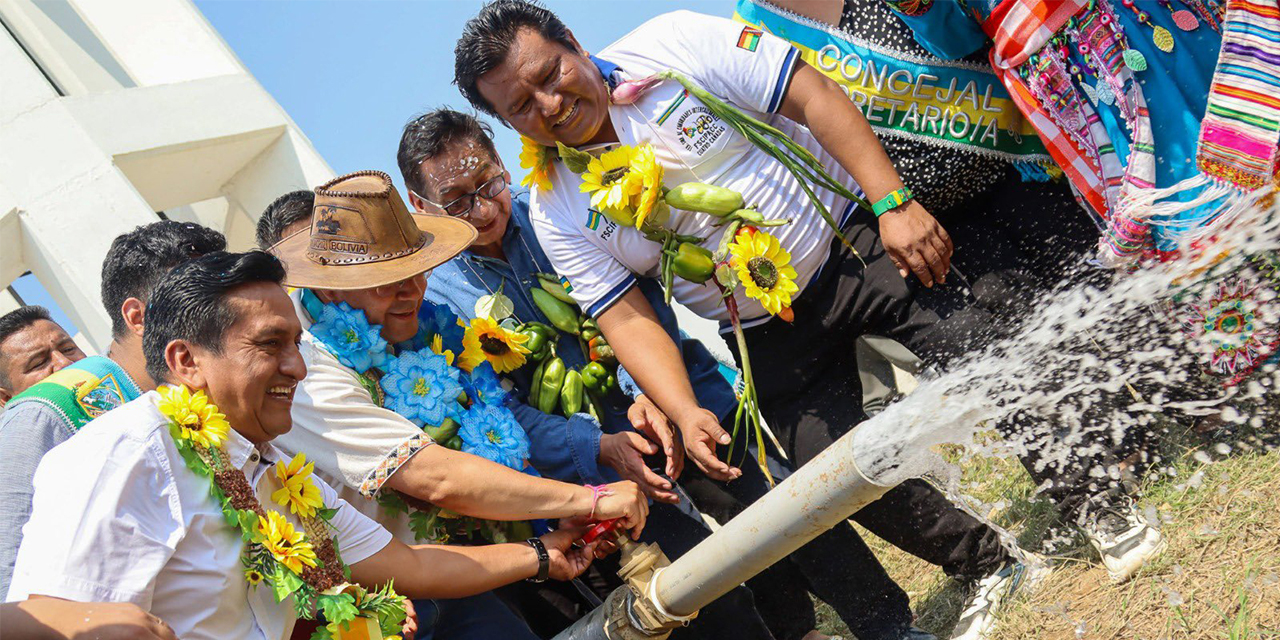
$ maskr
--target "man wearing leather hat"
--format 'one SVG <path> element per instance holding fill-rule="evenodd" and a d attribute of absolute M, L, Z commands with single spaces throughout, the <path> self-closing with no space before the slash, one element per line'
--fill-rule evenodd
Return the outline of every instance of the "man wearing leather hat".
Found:
<path fill-rule="evenodd" d="M 293 405 L 294 428 L 275 442 L 288 454 L 305 453 L 319 475 L 352 504 L 407 542 L 493 542 L 524 538 L 545 558 L 539 539 L 528 533 L 544 519 L 587 517 L 598 519 L 621 518 L 635 536 L 644 526 L 649 505 L 632 481 L 586 487 L 538 477 L 528 465 L 528 440 L 519 424 L 519 413 L 537 410 L 508 399 L 485 361 L 468 370 L 462 351 L 463 328 L 451 312 L 422 301 L 430 271 L 463 251 L 477 234 L 466 222 L 444 216 L 410 214 L 386 173 L 365 171 L 342 176 L 316 188 L 310 228 L 293 233 L 270 248 L 285 264 L 295 306 L 305 329 L 300 349 L 309 372 L 298 386 Z M 415 603 L 425 627 L 434 623 L 434 638 L 535 638 L 525 625 L 490 592 L 466 599 Z M 498 345 L 518 351 L 517 341 Z"/>

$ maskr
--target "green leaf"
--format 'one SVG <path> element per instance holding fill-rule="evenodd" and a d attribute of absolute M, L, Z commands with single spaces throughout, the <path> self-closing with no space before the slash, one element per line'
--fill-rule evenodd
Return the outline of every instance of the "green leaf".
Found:
<path fill-rule="evenodd" d="M 387 489 L 378 494 L 376 501 L 381 507 L 392 513 L 409 513 L 409 507 L 401 495 L 393 490 Z"/>
<path fill-rule="evenodd" d="M 260 542 L 262 537 L 257 527 L 258 522 L 258 518 L 257 514 L 249 510 L 238 510 L 237 514 L 238 526 L 241 531 L 242 538 L 247 542 Z"/>
<path fill-rule="evenodd" d="M 569 147 L 557 141 L 556 145 L 561 159 L 567 168 L 577 174 L 580 174 L 586 171 L 590 162 L 592 157 L 589 153 Z"/>
<path fill-rule="evenodd" d="M 271 585 L 274 596 L 278 602 L 282 602 L 290 596 L 297 588 L 301 581 L 289 581 L 290 577 L 296 578 L 289 569 L 282 564 L 276 563 L 274 572 L 266 576 L 267 580 Z"/>
<path fill-rule="evenodd" d="M 323 595 L 318 598 L 318 603 L 326 619 L 332 623 L 345 624 L 354 619 L 359 613 L 353 596 L 344 593 L 337 595 Z"/>
<path fill-rule="evenodd" d="M 334 640 L 333 637 L 326 626 L 322 625 L 315 630 L 309 640 Z"/>
<path fill-rule="evenodd" d="M 474 311 L 477 317 L 488 318 L 497 321 L 509 318 L 514 312 L 514 305 L 511 299 L 500 291 L 479 297 L 475 304 Z"/>
<path fill-rule="evenodd" d="M 317 510 L 317 515 L 323 520 L 327 522 L 331 521 L 333 517 L 338 513 L 338 509 L 334 508 L 323 508 Z"/>

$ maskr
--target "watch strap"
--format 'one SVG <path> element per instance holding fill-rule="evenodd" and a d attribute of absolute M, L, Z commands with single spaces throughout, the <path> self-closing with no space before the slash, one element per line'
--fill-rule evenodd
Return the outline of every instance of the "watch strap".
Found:
<path fill-rule="evenodd" d="M 894 190 L 872 205 L 872 210 L 876 217 L 883 215 L 884 213 L 909 201 L 914 197 L 909 188 L 905 186 L 899 189 Z"/>
<path fill-rule="evenodd" d="M 539 583 L 544 582 L 549 578 L 550 560 L 549 554 L 544 544 L 540 538 L 532 537 L 524 541 L 528 544 L 535 550 L 538 560 L 538 570 L 536 576 L 528 579 L 531 582 Z"/>

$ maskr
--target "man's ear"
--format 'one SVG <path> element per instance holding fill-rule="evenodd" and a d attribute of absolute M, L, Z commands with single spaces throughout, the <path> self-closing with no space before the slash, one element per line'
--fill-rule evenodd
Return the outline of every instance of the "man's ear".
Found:
<path fill-rule="evenodd" d="M 428 206 L 427 203 L 411 190 L 409 192 L 409 204 L 416 212 L 424 212 L 428 211 L 426 207 Z"/>
<path fill-rule="evenodd" d="M 577 52 L 585 56 L 591 55 L 585 49 L 579 42 L 574 35 L 572 31 L 566 30 L 566 35 L 569 40 L 573 45 Z"/>
<path fill-rule="evenodd" d="M 140 340 L 142 338 L 144 326 L 145 303 L 134 297 L 129 297 L 122 304 L 120 311 L 121 316 L 130 332 Z"/>
<path fill-rule="evenodd" d="M 168 343 L 164 350 L 166 364 L 170 371 L 170 382 L 183 384 L 192 389 L 206 389 L 206 378 L 202 369 L 199 354 L 194 346 L 184 340 L 175 340 Z"/>

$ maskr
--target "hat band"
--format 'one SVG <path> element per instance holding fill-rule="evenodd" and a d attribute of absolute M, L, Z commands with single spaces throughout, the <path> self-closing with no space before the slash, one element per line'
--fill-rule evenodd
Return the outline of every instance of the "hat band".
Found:
<path fill-rule="evenodd" d="M 305 254 L 310 261 L 322 265 L 345 265 L 375 263 L 404 257 L 413 254 L 423 247 L 429 240 L 430 234 L 424 232 L 419 234 L 417 243 L 397 251 L 371 254 L 366 253 L 369 247 L 369 243 L 311 237 L 311 247 Z M 326 245 L 322 248 L 316 246 L 320 241 Z M 335 251 L 345 257 L 334 257 Z"/>

